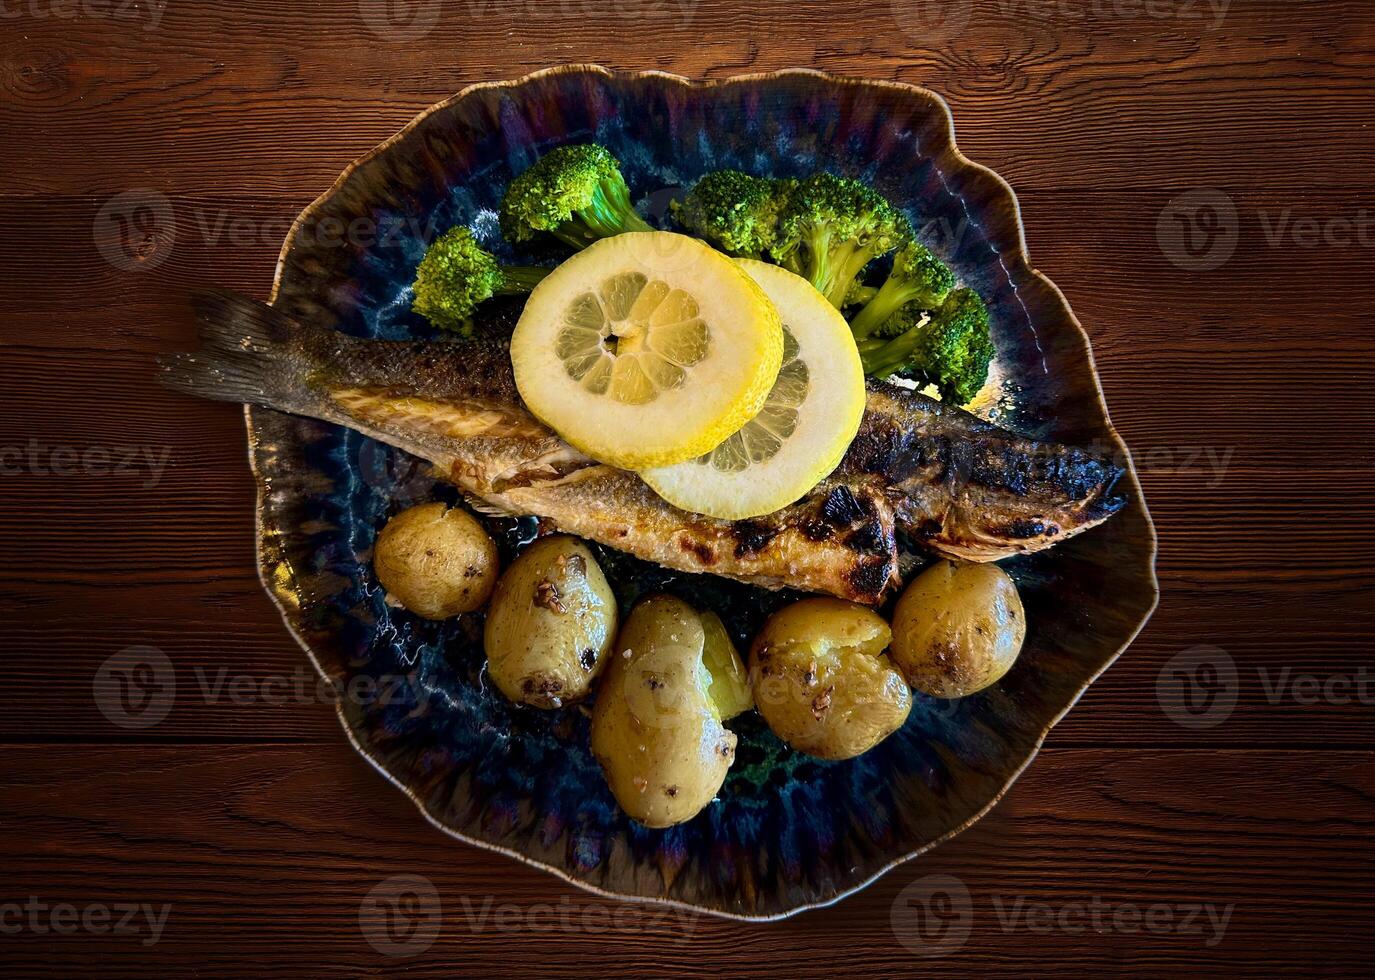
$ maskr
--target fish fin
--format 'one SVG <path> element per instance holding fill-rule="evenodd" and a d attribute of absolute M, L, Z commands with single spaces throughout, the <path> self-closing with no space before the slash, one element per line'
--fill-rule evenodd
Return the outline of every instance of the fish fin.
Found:
<path fill-rule="evenodd" d="M 201 327 L 202 338 L 206 344 L 232 350 L 239 349 L 247 341 L 256 349 L 287 342 L 300 333 L 304 328 L 289 316 L 269 305 L 226 289 L 206 289 L 194 291 L 191 301 Z"/>
<path fill-rule="evenodd" d="M 502 518 L 509 518 L 516 515 L 511 511 L 489 503 L 467 492 L 462 492 L 464 502 L 474 511 L 489 517 Z"/>
<path fill-rule="evenodd" d="M 191 300 L 201 327 L 202 348 L 196 352 L 171 354 L 159 359 L 162 383 L 172 389 L 208 399 L 265 405 L 289 411 L 302 411 L 308 392 L 302 378 L 301 346 L 295 341 L 305 330 L 288 316 L 265 304 L 223 289 L 196 292 Z"/>

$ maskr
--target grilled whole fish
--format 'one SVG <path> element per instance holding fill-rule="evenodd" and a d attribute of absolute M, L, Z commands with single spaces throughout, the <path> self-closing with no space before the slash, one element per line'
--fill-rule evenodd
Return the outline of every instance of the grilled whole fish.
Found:
<path fill-rule="evenodd" d="M 197 353 L 173 355 L 163 363 L 165 383 L 205 398 L 251 403 L 344 425 L 427 460 L 482 509 L 546 518 L 560 529 L 677 570 L 715 574 L 771 588 L 791 587 L 874 604 L 898 581 L 898 530 L 937 554 L 984 562 L 1046 547 L 1105 520 L 1126 502 L 1114 489 L 1123 469 L 1077 449 L 1027 440 L 907 389 L 873 384 L 859 434 L 839 468 L 801 501 L 765 517 L 732 523 L 678 510 L 654 494 L 635 474 L 603 465 L 570 447 L 525 409 L 515 388 L 508 351 L 500 341 L 440 342 L 368 341 L 301 325 L 267 305 L 217 291 L 196 297 L 205 347 Z"/>

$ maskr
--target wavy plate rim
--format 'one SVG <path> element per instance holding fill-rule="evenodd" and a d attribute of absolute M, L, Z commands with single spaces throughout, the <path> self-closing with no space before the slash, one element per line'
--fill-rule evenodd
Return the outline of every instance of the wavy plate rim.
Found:
<path fill-rule="evenodd" d="M 1133 490 L 1149 535 L 1149 577 L 1151 600 L 1134 629 L 1097 671 L 1087 678 L 1060 711 L 1041 730 L 1025 759 L 1011 773 L 999 791 L 978 811 L 946 833 L 892 859 L 859 882 L 828 897 L 769 914 L 740 913 L 660 896 L 626 894 L 603 888 L 514 849 L 457 831 L 434 816 L 424 802 L 360 744 L 339 702 L 335 704 L 336 716 L 354 750 L 410 801 L 430 824 L 453 839 L 508 857 L 551 874 L 589 893 L 619 901 L 677 908 L 736 921 L 767 922 L 783 920 L 811 910 L 829 907 L 859 892 L 899 866 L 926 853 L 972 826 L 996 806 L 1040 753 L 1046 738 L 1091 686 L 1134 642 L 1159 605 L 1160 590 L 1156 567 L 1158 539 L 1130 449 L 1112 423 L 1090 339 L 1060 288 L 1030 262 L 1019 200 L 1012 186 L 994 170 L 969 159 L 958 147 L 953 115 L 945 98 L 928 88 L 903 82 L 842 76 L 810 68 L 793 68 L 700 80 L 661 70 L 617 71 L 595 63 L 572 63 L 543 69 L 512 79 L 474 83 L 419 112 L 396 133 L 350 163 L 330 187 L 302 210 L 287 232 L 276 266 L 268 303 L 277 301 L 289 253 L 302 226 L 338 193 L 357 170 L 393 147 L 431 116 L 482 90 L 516 88 L 546 76 L 567 73 L 588 73 L 610 78 L 659 78 L 690 89 L 714 89 L 790 76 L 808 76 L 839 85 L 893 89 L 939 107 L 950 142 L 950 149 L 960 166 L 991 177 L 1011 204 L 1017 230 L 1016 261 L 1033 277 L 1049 287 L 1077 334 L 1087 359 L 1098 405 L 1112 442 L 1125 459 Z M 263 519 L 269 486 L 258 464 L 260 443 L 254 421 L 254 406 L 244 405 L 248 459 L 255 483 L 255 547 L 258 578 L 276 607 L 285 627 L 324 681 L 331 677 L 294 621 L 290 609 L 299 609 L 296 592 L 272 575 L 269 567 L 282 568 L 286 562 L 269 556 Z M 1000 252 L 997 259 L 1009 273 L 1004 254 Z"/>

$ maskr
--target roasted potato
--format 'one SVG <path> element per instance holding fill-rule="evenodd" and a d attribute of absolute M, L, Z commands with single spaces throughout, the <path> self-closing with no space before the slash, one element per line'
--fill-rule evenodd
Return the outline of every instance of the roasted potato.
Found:
<path fill-rule="evenodd" d="M 394 516 L 379 533 L 375 544 L 373 562 L 376 573 L 390 599 L 424 618 L 441 620 L 481 608 L 491 594 L 499 572 L 496 545 L 480 524 L 466 511 L 437 502 L 415 506 Z"/>
<path fill-rule="evenodd" d="M 714 612 L 704 611 L 699 614 L 704 633 L 703 661 L 711 677 L 708 696 L 724 722 L 753 707 L 753 697 L 746 668 L 721 619 Z"/>
<path fill-rule="evenodd" d="M 570 536 L 552 536 L 533 542 L 512 564 L 497 585 L 486 620 L 484 640 L 489 675 L 505 696 L 512 700 L 548 710 L 586 698 L 594 679 L 604 670 L 617 626 L 617 601 L 595 557 L 585 545 Z"/>
<path fill-rule="evenodd" d="M 910 583 L 898 601 L 893 618 L 892 659 L 913 687 L 934 697 L 957 698 L 973 694 L 1000 680 L 1016 660 L 1025 637 L 1026 617 L 1014 582 L 994 564 L 962 563 L 946 560 L 926 569 Z"/>
<path fill-rule="evenodd" d="M 681 600 L 659 595 L 641 602 L 633 609 L 618 637 L 610 669 L 599 687 L 593 714 L 591 745 L 615 798 L 629 816 L 648 827 L 667 827 L 690 819 L 715 797 L 735 756 L 736 736 L 723 726 L 722 721 L 750 706 L 744 668 L 724 628 L 712 613 L 701 614 Z"/>
<path fill-rule="evenodd" d="M 903 725 L 911 708 L 911 691 L 884 653 L 891 637 L 888 625 L 872 609 L 833 598 L 810 598 L 789 605 L 772 616 L 751 645 L 750 676 L 756 706 L 774 733 L 797 750 L 825 759 L 847 759 L 864 753 Z"/>

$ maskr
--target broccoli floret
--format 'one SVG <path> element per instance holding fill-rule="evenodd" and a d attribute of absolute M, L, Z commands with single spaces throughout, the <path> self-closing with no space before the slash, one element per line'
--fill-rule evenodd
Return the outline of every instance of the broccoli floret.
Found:
<path fill-rule="evenodd" d="M 680 202 L 675 201 L 671 207 L 677 219 L 690 233 L 706 240 L 720 250 L 733 255 L 758 258 L 771 249 L 776 241 L 780 212 L 796 182 L 791 180 L 755 177 L 735 170 L 719 170 L 703 176 Z"/>
<path fill-rule="evenodd" d="M 935 385 L 944 400 L 960 406 L 970 401 L 984 385 L 995 349 L 990 336 L 988 311 L 982 299 L 970 289 L 962 288 L 951 292 L 939 309 L 928 319 L 916 304 L 903 308 L 894 317 L 898 322 L 910 324 L 900 335 L 884 343 L 872 338 L 861 343 L 861 356 L 867 374 L 884 379 L 897 374 Z"/>
<path fill-rule="evenodd" d="M 914 304 L 919 310 L 933 310 L 939 308 L 956 284 L 955 276 L 949 268 L 926 247 L 910 240 L 896 251 L 891 272 L 873 296 L 851 320 L 851 327 L 857 340 L 862 340 L 886 323 L 897 311 Z"/>
<path fill-rule="evenodd" d="M 806 278 L 838 308 L 843 305 L 857 276 L 871 260 L 887 253 L 913 234 L 909 221 L 872 188 L 857 180 L 821 173 L 802 180 L 790 195 L 780 218 L 778 240 L 770 252 L 783 266 Z"/>
<path fill-rule="evenodd" d="M 503 198 L 500 216 L 501 233 L 511 242 L 528 241 L 543 231 L 552 234 L 578 250 L 599 239 L 631 231 L 653 230 L 635 211 L 617 160 L 604 148 L 594 143 L 559 147 L 549 152 L 511 182 Z"/>
<path fill-rule="evenodd" d="M 483 249 L 465 226 L 446 231 L 430 245 L 418 268 L 414 284 L 412 309 L 425 317 L 436 327 L 470 336 L 472 331 L 472 316 L 477 306 L 495 295 L 522 295 L 528 293 L 552 270 L 544 268 L 502 265 L 495 256 Z"/>

